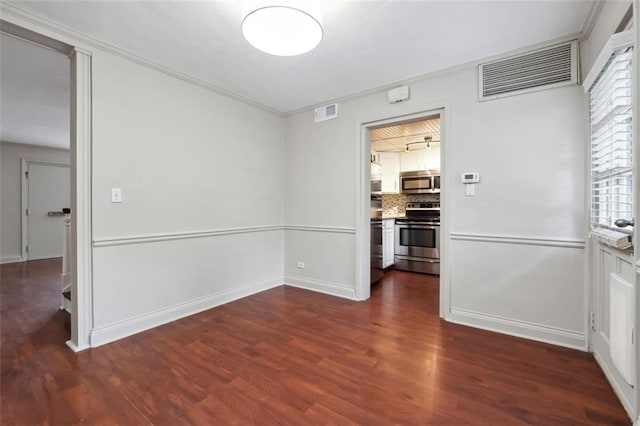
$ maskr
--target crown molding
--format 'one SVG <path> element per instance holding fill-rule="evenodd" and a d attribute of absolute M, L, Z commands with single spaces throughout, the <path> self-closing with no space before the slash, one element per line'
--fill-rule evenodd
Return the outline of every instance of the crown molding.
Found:
<path fill-rule="evenodd" d="M 216 86 L 196 77 L 184 73 L 112 44 L 85 34 L 58 22 L 34 13 L 19 6 L 9 0 L 0 0 L 0 19 L 14 25 L 21 26 L 16 22 L 12 22 L 10 18 L 16 18 L 45 29 L 63 38 L 61 41 L 72 44 L 77 48 L 95 48 L 181 80 L 244 103 L 281 117 L 287 117 L 312 110 L 316 107 L 327 104 L 344 102 L 364 96 L 385 91 L 397 86 L 416 83 L 431 78 L 435 78 L 476 66 L 481 63 L 517 54 L 558 43 L 574 40 L 583 40 L 588 37 L 593 28 L 605 2 L 597 0 L 593 2 L 583 25 L 580 31 L 531 45 L 461 64 L 447 67 L 424 74 L 420 74 L 404 79 L 391 82 L 336 98 L 321 101 L 288 111 L 281 111 L 250 99 L 236 93 Z"/>
<path fill-rule="evenodd" d="M 582 41 L 588 39 L 591 34 L 605 3 L 604 1 L 597 0 L 592 2 L 590 9 L 586 18 L 580 31 L 580 35 L 579 40 Z"/>
<path fill-rule="evenodd" d="M 462 71 L 470 68 L 474 68 L 483 63 L 492 61 L 528 52 L 529 51 L 579 39 L 581 36 L 581 32 L 575 32 L 566 35 L 519 48 L 494 55 L 478 59 L 461 64 L 447 67 L 423 74 L 419 74 L 409 78 L 395 81 L 372 88 L 357 92 L 341 97 L 312 104 L 286 112 L 283 115 L 287 117 L 312 110 L 317 107 L 328 104 L 345 102 L 368 95 L 383 92 L 401 85 L 408 85 L 418 83 L 427 80 Z"/>
<path fill-rule="evenodd" d="M 78 31 L 61 23 L 42 16 L 25 9 L 8 0 L 0 0 L 0 19 L 14 26 L 23 27 L 22 22 L 30 24 L 28 30 L 39 33 L 39 29 L 45 29 L 48 33 L 43 35 L 71 45 L 75 48 L 86 51 L 94 48 L 119 57 L 186 82 L 203 88 L 218 94 L 244 103 L 281 117 L 285 116 L 283 112 L 228 90 L 223 89 L 198 78 L 161 64 L 149 58 L 137 54 L 112 44 Z"/>

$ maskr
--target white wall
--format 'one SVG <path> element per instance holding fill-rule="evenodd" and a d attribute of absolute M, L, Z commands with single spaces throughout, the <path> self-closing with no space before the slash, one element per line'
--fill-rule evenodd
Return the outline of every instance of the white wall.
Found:
<path fill-rule="evenodd" d="M 327 292 L 337 286 L 355 289 L 355 248 L 357 164 L 356 154 L 361 123 L 409 114 L 445 106 L 450 117 L 442 145 L 448 152 L 446 177 L 450 189 L 448 219 L 452 236 L 449 242 L 450 251 L 446 255 L 451 266 L 451 313 L 444 313 L 452 320 L 575 347 L 585 347 L 584 278 L 582 268 L 585 223 L 584 194 L 585 129 L 584 96 L 581 86 L 566 87 L 481 103 L 477 101 L 477 75 L 473 67 L 411 84 L 411 100 L 398 104 L 388 105 L 384 91 L 341 102 L 339 119 L 314 124 L 312 110 L 296 114 L 286 119 L 286 224 L 306 225 L 310 231 L 287 230 L 285 238 L 285 275 L 287 282 L 305 286 L 305 279 L 316 286 L 323 283 Z M 458 176 L 467 171 L 480 172 L 481 180 L 474 198 L 466 198 Z M 349 234 L 327 232 L 322 241 L 315 233 L 340 227 L 353 231 Z M 296 269 L 296 261 L 305 261 L 306 269 Z"/>
<path fill-rule="evenodd" d="M 284 137 L 283 120 L 275 115 L 125 60 L 98 51 L 93 53 L 93 158 L 94 328 L 91 345 L 98 345 L 188 314 L 282 283 L 283 267 L 284 169 L 283 165 Z M 122 204 L 111 204 L 110 197 L 112 187 L 122 188 Z"/>
<path fill-rule="evenodd" d="M 66 150 L 50 148 L 32 145 L 0 142 L 1 174 L 0 200 L 1 206 L 0 229 L 0 263 L 22 261 L 22 248 L 21 229 L 22 225 L 21 202 L 21 159 L 26 160 L 70 164 L 70 152 Z"/>

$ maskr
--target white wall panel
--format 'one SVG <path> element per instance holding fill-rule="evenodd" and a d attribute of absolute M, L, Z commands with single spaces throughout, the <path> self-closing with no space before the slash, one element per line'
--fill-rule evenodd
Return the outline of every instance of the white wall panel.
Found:
<path fill-rule="evenodd" d="M 94 237 L 100 238 L 133 234 L 150 234 L 259 225 L 282 224 L 284 208 L 283 190 L 284 181 L 283 158 L 284 139 L 282 118 L 251 106 L 110 55 L 96 53 L 93 60 L 94 133 L 93 137 Z M 122 188 L 123 204 L 111 204 L 110 197 L 112 187 Z"/>
<path fill-rule="evenodd" d="M 282 118 L 259 109 L 120 58 L 98 51 L 93 56 L 93 156 L 94 324 L 91 345 L 99 345 L 189 314 L 283 283 L 284 240 L 282 226 L 284 215 L 284 134 Z M 110 195 L 113 187 L 122 189 L 122 204 L 111 204 Z M 237 228 L 264 228 L 272 230 L 237 233 Z"/>
<path fill-rule="evenodd" d="M 287 255 L 285 261 L 285 283 L 290 284 L 351 298 L 355 298 L 354 287 L 355 274 L 353 269 L 354 261 L 354 246 L 355 242 L 353 233 L 348 233 L 296 230 L 286 230 L 286 249 Z M 297 267 L 297 262 L 303 262 L 305 266 L 302 270 Z"/>
<path fill-rule="evenodd" d="M 165 318 L 172 319 L 217 305 L 237 293 L 245 295 L 283 283 L 283 230 L 275 230 L 208 237 L 111 246 L 94 248 L 94 327 L 100 337 L 101 331 L 124 321 L 128 325 L 115 333 L 119 337 L 124 337 L 132 331 L 137 331 L 166 322 Z M 174 312 L 178 306 L 196 302 L 200 299 L 206 299 L 202 303 Z"/>
<path fill-rule="evenodd" d="M 559 247 L 533 246 L 521 244 L 509 244 L 489 242 L 453 240 L 452 245 L 452 256 L 455 266 L 452 271 L 452 309 L 476 312 L 516 321 L 535 326 L 548 327 L 550 333 L 556 331 L 565 331 L 582 335 L 584 331 L 583 256 L 583 249 Z"/>

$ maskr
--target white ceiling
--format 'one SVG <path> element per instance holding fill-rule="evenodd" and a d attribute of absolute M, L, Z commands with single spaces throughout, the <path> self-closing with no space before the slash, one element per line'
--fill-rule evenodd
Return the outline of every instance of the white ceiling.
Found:
<path fill-rule="evenodd" d="M 371 149 L 380 152 L 404 152 L 408 148 L 410 150 L 422 149 L 426 148 L 425 137 L 430 138 L 429 146 L 440 146 L 440 117 L 437 116 L 432 118 L 373 129 L 370 133 Z"/>
<path fill-rule="evenodd" d="M 47 146 L 57 148 L 69 149 L 70 139 L 70 60 L 64 55 L 28 42 L 2 34 L 0 38 L 0 141 Z"/>
<path fill-rule="evenodd" d="M 534 44 L 580 32 L 587 20 L 592 2 L 584 0 L 422 1 L 365 1 L 323 0 L 324 39 L 313 52 L 296 57 L 274 57 L 255 50 L 241 36 L 240 25 L 243 1 L 213 1 L 30 1 L 20 2 L 19 6 L 101 40 L 279 112 L 286 113 L 412 78 Z"/>

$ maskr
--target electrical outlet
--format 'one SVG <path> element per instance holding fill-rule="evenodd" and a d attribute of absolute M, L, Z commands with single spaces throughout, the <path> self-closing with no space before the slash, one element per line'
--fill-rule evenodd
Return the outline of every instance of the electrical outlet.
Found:
<path fill-rule="evenodd" d="M 304 262 L 297 262 L 297 268 L 302 269 L 306 268 L 305 267 L 305 266 Z"/>
<path fill-rule="evenodd" d="M 122 193 L 121 188 L 112 188 L 111 191 L 111 202 L 114 203 L 122 203 Z"/>

